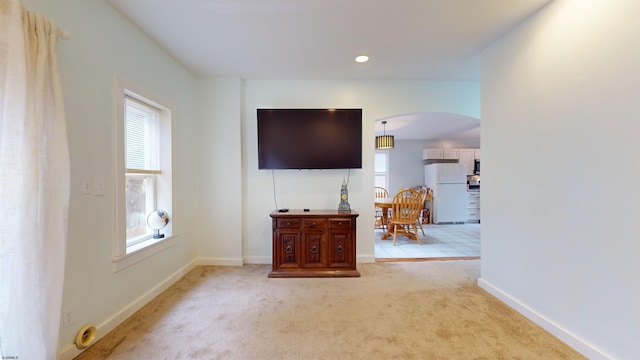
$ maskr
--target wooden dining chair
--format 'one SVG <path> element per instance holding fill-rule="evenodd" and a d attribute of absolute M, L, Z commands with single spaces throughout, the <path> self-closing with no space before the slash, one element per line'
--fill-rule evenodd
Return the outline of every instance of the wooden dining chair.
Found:
<path fill-rule="evenodd" d="M 374 217 L 375 215 L 374 228 L 377 229 L 381 229 L 386 230 L 387 226 L 385 219 L 386 219 L 383 213 L 383 209 L 379 207 L 375 207 Z M 374 189 L 374 198 L 377 199 L 388 198 L 389 196 L 388 191 L 383 187 L 376 186 Z"/>
<path fill-rule="evenodd" d="M 428 194 L 427 188 L 423 187 L 419 191 L 422 197 L 422 202 L 421 200 L 422 205 L 420 210 L 420 214 L 418 217 L 417 221 L 417 225 L 419 226 L 423 236 L 426 236 L 425 232 L 422 226 L 422 222 L 420 218 L 422 214 L 422 210 L 424 209 L 425 203 L 426 198 Z"/>
<path fill-rule="evenodd" d="M 421 245 L 420 237 L 417 233 L 418 220 L 424 203 L 423 196 L 419 191 L 412 189 L 407 189 L 399 192 L 394 196 L 391 208 L 391 214 L 387 225 L 389 234 L 393 228 L 393 244 L 396 245 L 396 238 L 399 230 L 401 231 L 400 235 L 410 236 L 415 235 L 417 242 Z"/>

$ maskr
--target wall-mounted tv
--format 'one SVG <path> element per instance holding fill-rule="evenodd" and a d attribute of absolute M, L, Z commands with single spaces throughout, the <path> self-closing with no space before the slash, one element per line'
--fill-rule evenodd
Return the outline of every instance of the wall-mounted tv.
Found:
<path fill-rule="evenodd" d="M 257 109 L 258 157 L 258 169 L 335 169 L 362 168 L 362 109 Z"/>

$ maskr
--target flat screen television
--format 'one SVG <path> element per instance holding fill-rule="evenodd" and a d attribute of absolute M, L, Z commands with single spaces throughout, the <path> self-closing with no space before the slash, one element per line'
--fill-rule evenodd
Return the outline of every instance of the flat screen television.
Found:
<path fill-rule="evenodd" d="M 258 157 L 258 169 L 335 169 L 362 168 L 362 109 L 257 109 Z"/>

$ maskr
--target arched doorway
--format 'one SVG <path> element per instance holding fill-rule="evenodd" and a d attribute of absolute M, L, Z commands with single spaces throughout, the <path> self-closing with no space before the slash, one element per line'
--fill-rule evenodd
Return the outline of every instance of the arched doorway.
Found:
<path fill-rule="evenodd" d="M 394 136 L 395 144 L 394 149 L 374 151 L 374 163 L 381 160 L 386 161 L 385 166 L 375 166 L 376 183 L 380 183 L 383 176 L 387 176 L 385 180 L 390 196 L 402 188 L 424 186 L 424 165 L 437 162 L 456 162 L 460 160 L 424 160 L 422 151 L 427 148 L 454 149 L 480 149 L 480 120 L 466 115 L 437 112 L 423 112 L 391 116 L 375 121 L 375 136 L 383 134 L 382 120 L 386 121 L 385 130 L 386 134 Z M 390 241 L 380 240 L 383 230 L 375 230 L 375 255 L 376 261 L 387 259 L 458 258 L 474 258 L 480 255 L 480 223 L 425 225 L 426 237 L 421 235 L 422 247 L 414 240 L 403 239 L 395 248 Z M 386 172 L 378 172 L 379 168 L 384 168 Z"/>

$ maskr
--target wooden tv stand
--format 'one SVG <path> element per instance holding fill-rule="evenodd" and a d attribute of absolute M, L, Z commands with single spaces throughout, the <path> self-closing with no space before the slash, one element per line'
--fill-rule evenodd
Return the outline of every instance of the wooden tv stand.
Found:
<path fill-rule="evenodd" d="M 356 269 L 356 219 L 359 214 L 355 212 L 347 213 L 340 213 L 336 210 L 291 210 L 287 212 L 280 212 L 276 211 L 271 212 L 272 224 L 272 270 L 267 277 L 273 278 L 292 277 L 359 277 L 360 273 Z"/>

